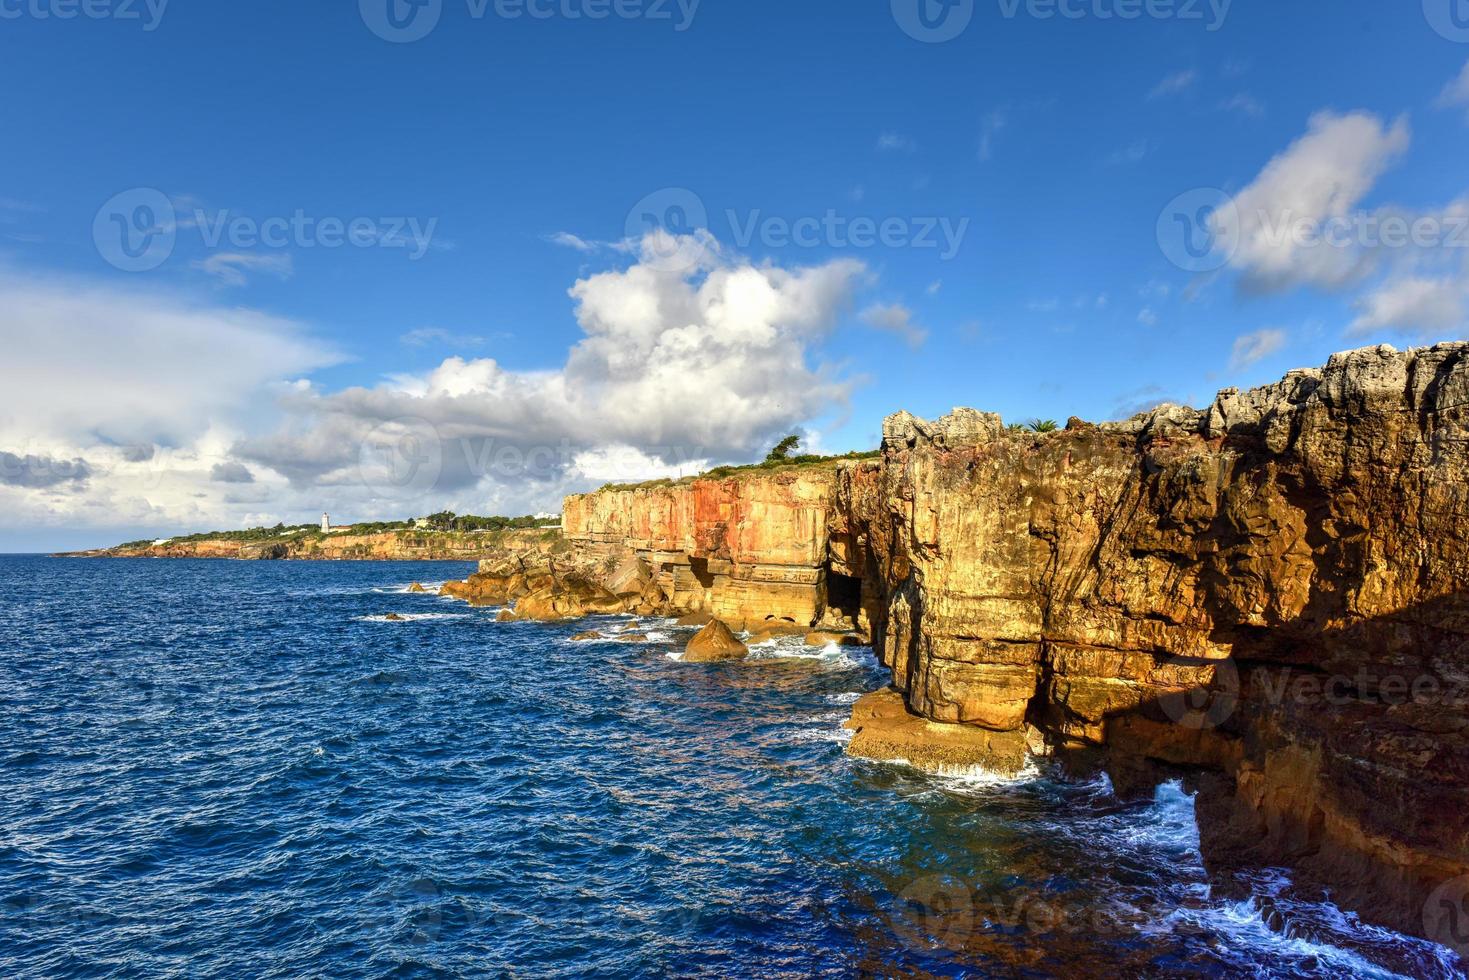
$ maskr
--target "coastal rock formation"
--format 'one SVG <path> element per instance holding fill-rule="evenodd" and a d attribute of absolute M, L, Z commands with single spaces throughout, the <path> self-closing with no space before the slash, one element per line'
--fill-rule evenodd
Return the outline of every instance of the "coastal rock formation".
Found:
<path fill-rule="evenodd" d="M 293 533 L 278 540 L 214 537 L 197 540 L 182 540 L 77 553 L 68 557 L 100 557 L 201 558 L 255 560 L 379 560 L 388 561 L 504 559 L 509 556 L 546 553 L 562 541 L 555 529 L 508 529 L 500 531 L 472 532 L 442 532 L 426 530 L 397 530 L 363 534 L 335 533 L 330 535 Z"/>
<path fill-rule="evenodd" d="M 748 655 L 748 648 L 732 632 L 726 624 L 719 620 L 714 620 L 700 630 L 688 643 L 683 655 L 683 661 L 695 663 L 714 662 L 743 659 Z"/>
<path fill-rule="evenodd" d="M 770 621 L 809 626 L 826 614 L 827 529 L 838 470 L 837 464 L 745 473 L 722 480 L 707 479 L 661 483 L 566 498 L 562 520 L 565 536 L 582 551 L 618 557 L 635 556 L 671 610 L 682 613 L 704 613 L 751 629 Z"/>
<path fill-rule="evenodd" d="M 875 647 L 913 717 L 981 728 L 1016 751 L 1039 733 L 1047 752 L 1076 767 L 1105 765 L 1121 792 L 1144 789 L 1171 775 L 1187 775 L 1196 788 L 1206 860 L 1219 869 L 1238 863 L 1290 864 L 1304 879 L 1331 886 L 1340 903 L 1406 931 L 1422 931 L 1424 900 L 1434 887 L 1469 871 L 1469 536 L 1469 344 L 1451 344 L 1404 353 L 1380 347 L 1336 356 L 1322 370 L 1296 371 L 1277 384 L 1247 392 L 1225 390 L 1206 411 L 1166 407 L 1127 422 L 1042 434 L 1008 432 L 997 417 L 963 409 L 932 424 L 903 413 L 886 421 L 882 462 L 846 468 L 839 485 L 834 535 L 859 545 L 846 559 L 879 585 Z M 854 739 L 852 751 L 882 755 L 884 744 Z"/>
<path fill-rule="evenodd" d="M 1223 390 L 1206 410 L 1167 406 L 1125 422 L 1091 425 L 1073 418 L 1061 433 L 1012 432 L 996 416 L 962 408 L 933 423 L 902 412 L 885 421 L 881 458 L 622 488 L 567 499 L 564 525 L 569 553 L 538 587 L 527 573 L 486 567 L 479 593 L 501 599 L 519 589 L 525 616 L 613 610 L 719 618 L 768 639 L 771 626 L 867 633 L 894 686 L 857 704 L 851 753 L 942 767 L 978 764 L 1014 772 L 1039 754 L 1082 772 L 1104 768 L 1121 794 L 1147 792 L 1161 780 L 1182 777 L 1196 793 L 1203 854 L 1213 869 L 1284 864 L 1366 918 L 1422 935 L 1425 899 L 1469 869 L 1469 546 L 1469 343 L 1404 352 L 1385 347 L 1349 352 L 1254 391 Z"/>

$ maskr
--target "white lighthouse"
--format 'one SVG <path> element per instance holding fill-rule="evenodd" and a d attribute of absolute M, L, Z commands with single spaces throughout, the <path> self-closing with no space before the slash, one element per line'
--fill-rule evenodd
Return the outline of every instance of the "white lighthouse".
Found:
<path fill-rule="evenodd" d="M 330 533 L 331 528 L 329 514 L 323 513 L 321 521 L 321 532 L 324 534 Z"/>

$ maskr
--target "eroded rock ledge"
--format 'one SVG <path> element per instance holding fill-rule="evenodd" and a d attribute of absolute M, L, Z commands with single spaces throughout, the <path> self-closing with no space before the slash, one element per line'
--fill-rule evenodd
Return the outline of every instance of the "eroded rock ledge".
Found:
<path fill-rule="evenodd" d="M 1206 410 L 1169 407 L 1123 422 L 1094 426 L 1074 420 L 1059 434 L 1012 433 L 993 415 L 963 409 L 932 423 L 901 413 L 886 420 L 881 459 L 569 497 L 564 522 L 582 608 L 707 611 L 733 622 L 831 623 L 870 630 L 877 655 L 892 672 L 893 691 L 858 704 L 853 748 L 879 756 L 1016 769 L 1037 752 L 1079 769 L 1106 768 L 1120 793 L 1145 792 L 1160 780 L 1182 776 L 1197 790 L 1202 844 L 1211 868 L 1283 863 L 1368 919 L 1423 935 L 1425 899 L 1439 885 L 1469 871 L 1469 415 L 1469 343 L 1400 352 L 1385 347 L 1349 352 L 1262 389 L 1222 392 Z M 555 609 L 556 584 L 543 581 L 529 611 Z"/>

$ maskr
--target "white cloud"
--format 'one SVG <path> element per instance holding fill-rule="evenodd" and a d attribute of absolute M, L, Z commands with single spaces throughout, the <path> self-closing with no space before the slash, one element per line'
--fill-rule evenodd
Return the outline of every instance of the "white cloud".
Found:
<path fill-rule="evenodd" d="M 1319 240 L 1314 243 L 1292 232 L 1300 222 L 1318 230 L 1334 220 L 1348 221 L 1381 175 L 1407 150 L 1410 139 L 1408 123 L 1402 119 L 1389 126 L 1376 116 L 1363 112 L 1340 115 L 1324 111 L 1311 118 L 1308 132 L 1267 164 L 1254 181 L 1233 198 L 1232 205 L 1213 212 L 1214 232 L 1235 248 L 1230 263 L 1242 273 L 1246 287 L 1261 291 L 1275 291 L 1302 285 L 1338 290 L 1358 280 L 1370 270 L 1374 257 L 1360 248 L 1339 248 Z"/>
<path fill-rule="evenodd" d="M 992 159 L 995 143 L 1000 133 L 1008 127 L 1008 111 L 1001 109 L 993 111 L 986 115 L 982 122 L 978 157 L 981 162 L 986 162 Z"/>
<path fill-rule="evenodd" d="M 192 439 L 215 417 L 249 405 L 265 383 L 341 362 L 341 355 L 311 337 L 300 324 L 243 309 L 200 304 L 184 297 L 131 290 L 68 279 L 22 278 L 0 271 L 0 333 L 8 339 L 4 358 L 0 358 L 0 386 L 7 394 L 0 412 L 0 436 L 82 441 L 89 439 L 120 445 L 174 444 Z"/>
<path fill-rule="evenodd" d="M 1159 321 L 1158 315 L 1151 307 L 1145 307 L 1139 313 L 1137 318 L 1139 323 L 1145 326 L 1152 327 L 1157 325 Z"/>
<path fill-rule="evenodd" d="M 911 137 L 895 132 L 888 131 L 880 134 L 877 144 L 878 151 L 891 152 L 899 151 L 904 152 L 914 152 L 917 148 L 917 144 Z"/>
<path fill-rule="evenodd" d="M 599 243 L 587 240 L 568 232 L 560 231 L 544 236 L 545 240 L 554 244 L 588 253 L 596 251 L 599 247 Z"/>
<path fill-rule="evenodd" d="M 1192 88 L 1198 80 L 1199 76 L 1196 70 L 1190 69 L 1171 74 L 1162 79 L 1149 94 L 1149 100 L 1155 100 L 1170 95 L 1177 94 Z"/>
<path fill-rule="evenodd" d="M 294 273 L 293 260 L 289 254 L 227 253 L 215 253 L 202 260 L 196 260 L 190 264 L 230 286 L 243 286 L 247 281 L 247 272 L 265 272 L 283 279 L 289 278 Z"/>
<path fill-rule="evenodd" d="M 1265 107 L 1257 100 L 1246 93 L 1239 93 L 1221 102 L 1219 106 L 1221 111 L 1232 112 L 1250 118 L 1259 118 L 1265 116 Z"/>
<path fill-rule="evenodd" d="M 678 459 L 667 461 L 629 445 L 613 445 L 579 452 L 572 458 L 572 470 L 575 475 L 594 483 L 619 482 L 638 482 L 657 479 L 678 478 L 699 473 L 709 468 L 712 462 L 708 459 Z"/>
<path fill-rule="evenodd" d="M 1262 329 L 1236 338 L 1233 345 L 1229 369 L 1237 371 L 1249 367 L 1278 352 L 1284 347 L 1287 337 L 1283 330 L 1275 329 Z"/>
<path fill-rule="evenodd" d="M 1114 166 L 1136 164 L 1145 159 L 1153 149 L 1153 141 L 1146 139 L 1139 139 L 1128 146 L 1111 153 L 1106 159 L 1107 164 Z"/>
<path fill-rule="evenodd" d="M 927 294 L 931 296 L 937 295 L 941 291 L 943 284 L 942 280 L 934 280 L 926 289 Z"/>
<path fill-rule="evenodd" d="M 396 377 L 375 388 L 355 388 L 329 395 L 305 390 L 283 400 L 293 422 L 274 435 L 240 440 L 234 455 L 283 473 L 297 485 L 360 486 L 359 455 L 373 429 L 403 417 L 420 420 L 444 451 L 435 491 L 487 493 L 489 485 L 538 483 L 546 495 L 573 473 L 578 455 L 611 447 L 632 447 L 669 465 L 688 459 L 726 459 L 745 456 L 796 425 L 844 404 L 851 384 L 807 363 L 810 349 L 830 328 L 868 274 L 860 261 L 840 260 L 809 268 L 787 269 L 728 256 L 714 244 L 677 251 L 700 258 L 697 268 L 671 273 L 657 260 L 665 243 L 650 237 L 635 265 L 582 278 L 569 290 L 583 334 L 560 369 L 535 372 L 509 371 L 492 359 L 449 358 L 428 374 Z M 534 456 L 537 462 L 502 464 L 501 458 Z"/>
<path fill-rule="evenodd" d="M 431 345 L 439 345 L 455 347 L 474 347 L 483 346 L 486 342 L 486 338 L 478 335 L 456 333 L 440 328 L 417 328 L 400 335 L 399 342 L 407 346 L 419 347 Z"/>
<path fill-rule="evenodd" d="M 1439 105 L 1446 108 L 1459 107 L 1469 109 L 1469 62 L 1466 62 L 1465 66 L 1460 75 L 1446 86 L 1439 98 Z"/>
<path fill-rule="evenodd" d="M 922 346 L 927 338 L 927 331 L 914 322 L 912 311 L 900 304 L 874 304 L 861 311 L 859 318 L 864 324 L 875 329 L 892 333 L 900 337 L 911 347 L 916 349 Z"/>
<path fill-rule="evenodd" d="M 1360 335 L 1379 330 L 1397 330 L 1424 335 L 1459 327 L 1466 322 L 1465 312 L 1466 288 L 1464 281 L 1454 278 L 1435 279 L 1407 277 L 1390 280 L 1357 302 L 1359 315 L 1349 328 L 1349 335 Z"/>
<path fill-rule="evenodd" d="M 0 359 L 0 455 L 0 463 L 18 459 L 15 479 L 0 479 L 0 531 L 54 527 L 71 534 L 89 527 L 189 526 L 198 529 L 241 524 L 255 517 L 277 519 L 271 510 L 233 505 L 210 478 L 243 428 L 273 413 L 269 391 L 280 379 L 340 362 L 341 356 L 308 334 L 301 325 L 247 310 L 223 308 L 184 297 L 67 278 L 22 277 L 0 269 L 0 334 L 7 338 L 6 358 Z M 263 500 L 286 481 L 259 479 L 251 490 Z M 226 464 L 221 476 L 240 476 Z"/>

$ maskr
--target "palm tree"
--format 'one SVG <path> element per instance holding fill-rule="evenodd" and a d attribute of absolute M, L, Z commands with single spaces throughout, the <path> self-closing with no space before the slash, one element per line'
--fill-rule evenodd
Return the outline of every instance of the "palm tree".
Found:
<path fill-rule="evenodd" d="M 1029 431 L 1037 433 L 1050 433 L 1058 431 L 1060 427 L 1058 423 L 1054 420 L 1036 418 L 1031 420 L 1024 425 Z"/>

